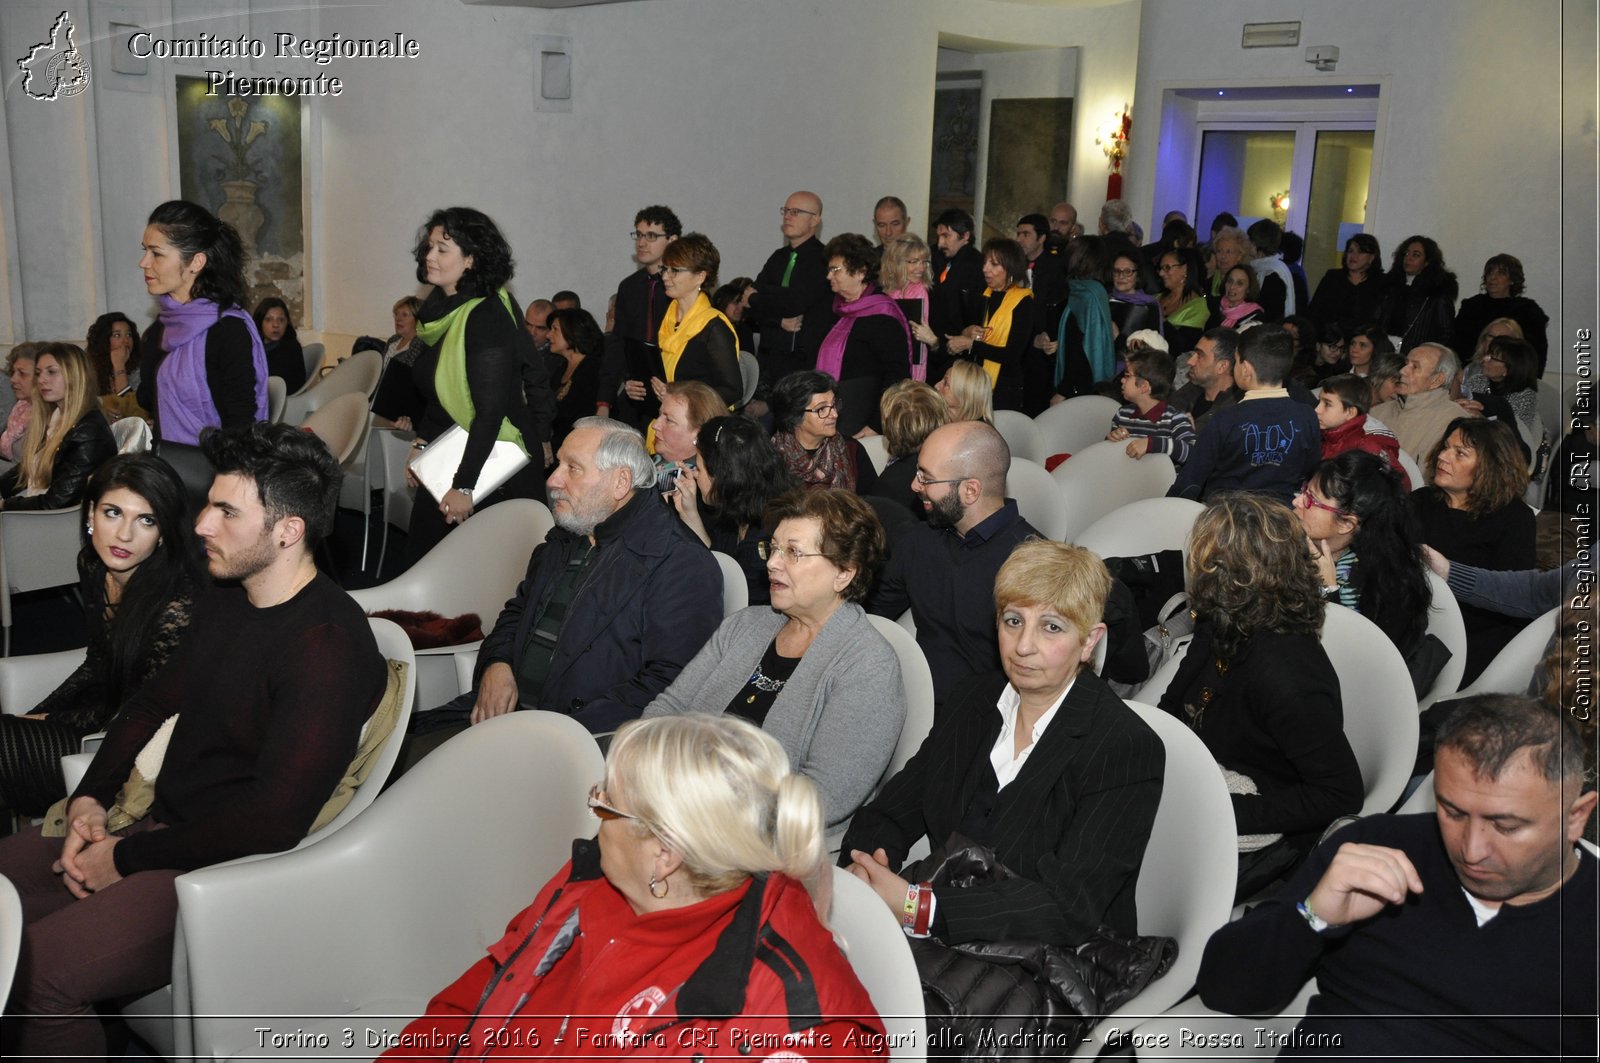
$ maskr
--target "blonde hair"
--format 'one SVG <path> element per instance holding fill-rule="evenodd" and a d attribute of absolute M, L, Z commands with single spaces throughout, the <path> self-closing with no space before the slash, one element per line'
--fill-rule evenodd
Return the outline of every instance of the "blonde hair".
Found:
<path fill-rule="evenodd" d="M 957 360 L 952 363 L 946 373 L 945 380 L 956 406 L 950 417 L 951 421 L 993 421 L 993 387 L 988 375 L 979 364 L 967 360 Z"/>
<path fill-rule="evenodd" d="M 1111 577 L 1103 561 L 1088 549 L 1066 543 L 1030 538 L 1014 548 L 996 576 L 994 598 L 997 617 L 1013 604 L 1029 604 L 1049 607 L 1073 625 L 1081 638 L 1087 638 L 1095 625 L 1101 622 L 1111 586 Z"/>
<path fill-rule="evenodd" d="M 680 856 L 691 887 L 707 896 L 733 889 L 754 873 L 780 872 L 806 884 L 827 871 L 821 802 L 812 780 L 791 770 L 787 756 L 777 740 L 748 722 L 735 717 L 691 713 L 629 722 L 616 732 L 607 757 L 606 788 L 621 791 L 641 833 L 653 834 Z"/>
<path fill-rule="evenodd" d="M 1498 326 L 1509 326 L 1509 331 L 1502 334 L 1513 336 L 1518 339 L 1526 339 L 1524 332 L 1519 322 L 1509 317 L 1500 317 L 1490 321 L 1481 329 L 1477 339 L 1474 351 L 1470 360 L 1481 365 L 1484 359 L 1489 343 L 1494 337 L 1490 332 Z"/>
<path fill-rule="evenodd" d="M 903 458 L 916 454 L 926 437 L 949 420 L 948 406 L 934 388 L 926 383 L 910 379 L 901 379 L 885 390 L 880 400 L 880 412 L 886 450 L 890 457 Z"/>
<path fill-rule="evenodd" d="M 915 234 L 905 233 L 885 243 L 879 268 L 879 281 L 883 291 L 892 295 L 907 287 L 909 270 L 908 260 L 918 253 L 927 257 L 929 250 L 925 242 Z"/>
<path fill-rule="evenodd" d="M 55 458 L 67 434 L 89 410 L 98 408 L 99 395 L 94 372 L 82 348 L 66 343 L 46 343 L 39 347 L 35 356 L 35 373 L 37 377 L 40 361 L 47 356 L 57 361 L 64 377 L 66 392 L 61 402 L 52 404 L 43 400 L 35 386 L 30 420 L 20 448 L 19 467 L 19 482 L 34 490 L 47 490 L 51 483 Z M 59 417 L 52 417 L 59 409 Z"/>

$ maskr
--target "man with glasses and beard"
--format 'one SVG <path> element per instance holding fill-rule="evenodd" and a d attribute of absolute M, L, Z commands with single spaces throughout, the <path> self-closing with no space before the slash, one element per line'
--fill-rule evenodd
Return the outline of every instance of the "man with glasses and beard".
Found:
<path fill-rule="evenodd" d="M 546 486 L 556 525 L 532 555 L 525 577 L 480 648 L 471 690 L 438 709 L 415 716 L 405 761 L 408 766 L 471 724 L 524 707 L 569 714 L 597 734 L 607 734 L 642 712 L 703 646 L 722 619 L 721 573 L 709 550 L 655 494 L 656 470 L 638 431 L 611 419 L 592 417 L 578 420 L 563 442 Z"/>

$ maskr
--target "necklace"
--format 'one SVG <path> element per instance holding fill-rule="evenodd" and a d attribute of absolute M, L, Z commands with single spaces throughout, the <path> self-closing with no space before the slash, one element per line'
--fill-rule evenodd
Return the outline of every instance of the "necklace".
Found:
<path fill-rule="evenodd" d="M 747 684 L 755 687 L 757 692 L 775 694 L 781 692 L 785 685 L 786 680 L 766 676 L 762 671 L 758 661 Z M 753 693 L 746 698 L 746 704 L 754 704 L 758 695 Z"/>

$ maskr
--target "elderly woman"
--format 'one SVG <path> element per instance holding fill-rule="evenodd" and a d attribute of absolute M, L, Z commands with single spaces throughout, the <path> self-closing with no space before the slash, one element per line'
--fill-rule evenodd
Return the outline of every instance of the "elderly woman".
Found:
<path fill-rule="evenodd" d="M 1319 282 L 1307 312 L 1321 332 L 1345 334 L 1373 323 L 1381 317 L 1386 286 L 1378 240 L 1369 234 L 1359 233 L 1348 238 L 1344 250 L 1342 267 L 1328 270 Z"/>
<path fill-rule="evenodd" d="M 884 555 L 884 532 L 870 505 L 845 490 L 791 492 L 767 510 L 776 530 L 763 549 L 771 586 L 771 606 L 753 606 L 727 618 L 706 646 L 644 711 L 644 717 L 705 711 L 738 715 L 761 727 L 781 743 L 793 769 L 816 783 L 828 828 L 840 825 L 868 798 L 890 761 L 907 709 L 896 653 L 857 604 L 870 588 Z"/>
<path fill-rule="evenodd" d="M 931 253 L 923 240 L 914 234 L 902 234 L 884 243 L 879 266 L 879 280 L 883 290 L 901 306 L 915 341 L 910 376 L 917 381 L 929 381 L 930 354 L 941 353 L 943 340 L 930 324 L 930 291 L 926 285 Z"/>
<path fill-rule="evenodd" d="M 1024 358 L 1031 349 L 1034 312 L 1032 292 L 1027 288 L 1027 258 L 1020 244 L 1010 238 L 994 238 L 984 242 L 982 274 L 986 286 L 982 296 L 982 323 L 966 327 L 962 334 L 946 340 L 951 355 L 966 357 L 984 367 L 993 385 L 995 407 L 999 409 L 1024 410 Z"/>
<path fill-rule="evenodd" d="M 391 307 L 394 332 L 389 338 L 384 353 L 384 368 L 371 404 L 376 426 L 410 430 L 423 410 L 425 401 L 414 380 L 411 368 L 426 347 L 416 332 L 421 300 L 415 296 L 404 296 Z"/>
<path fill-rule="evenodd" d="M 1253 249 L 1245 233 L 1234 225 L 1226 225 L 1214 234 L 1211 245 L 1212 257 L 1212 269 L 1209 296 L 1219 298 L 1223 293 L 1223 280 L 1228 270 L 1237 265 L 1248 265 Z"/>
<path fill-rule="evenodd" d="M 950 409 L 940 392 L 926 384 L 913 381 L 903 381 L 883 393 L 880 410 L 888 463 L 879 476 L 875 493 L 903 505 L 919 520 L 926 520 L 926 511 L 919 496 L 912 489 L 920 447 L 928 435 L 951 419 Z M 957 363 L 968 367 L 972 363 Z M 981 378 L 986 385 L 987 376 Z"/>
<path fill-rule="evenodd" d="M 757 422 L 741 416 L 723 415 L 704 422 L 697 435 L 692 475 L 677 477 L 675 490 L 669 496 L 686 526 L 713 550 L 732 556 L 746 575 L 751 606 L 770 602 L 770 583 L 763 551 L 770 525 L 765 516 L 770 503 L 796 486 L 769 436 Z"/>
<path fill-rule="evenodd" d="M 719 394 L 701 381 L 675 381 L 665 385 L 660 392 L 659 413 L 651 425 L 650 439 L 657 472 L 657 488 L 665 493 L 671 493 L 693 470 L 699 431 L 705 423 L 728 412 Z"/>
<path fill-rule="evenodd" d="M 864 495 L 874 493 L 877 477 L 875 466 L 858 441 L 838 432 L 837 382 L 828 374 L 813 370 L 802 370 L 784 376 L 775 384 L 770 398 L 775 430 L 773 440 L 789 471 L 804 488 L 838 487 Z"/>
<path fill-rule="evenodd" d="M 1528 469 L 1514 428 L 1504 422 L 1465 417 L 1453 420 L 1423 465 L 1428 485 L 1411 493 L 1410 500 L 1421 526 L 1422 541 L 1452 562 L 1495 570 L 1518 570 L 1534 568 L 1536 528 L 1535 513 L 1521 500 L 1528 483 Z M 1463 687 L 1473 681 L 1493 657 L 1522 628 L 1522 623 L 1474 606 L 1462 606 L 1468 639 L 1468 655 Z"/>
<path fill-rule="evenodd" d="M 1525 442 L 1532 442 L 1529 459 L 1543 433 L 1538 406 L 1537 356 L 1532 345 L 1525 340 L 1510 336 L 1490 337 L 1476 366 L 1478 373 L 1463 373 L 1462 396 L 1458 401 L 1465 411 L 1515 424 Z"/>
<path fill-rule="evenodd" d="M 1472 346 L 1487 326 L 1498 319 L 1507 318 L 1517 323 L 1520 335 L 1531 343 L 1535 351 L 1537 375 L 1543 376 L 1548 354 L 1548 315 L 1535 301 L 1524 296 L 1526 280 L 1522 263 L 1513 255 L 1500 253 L 1486 260 L 1481 280 L 1481 293 L 1462 300 L 1453 325 L 1454 349 L 1462 352 Z"/>
<path fill-rule="evenodd" d="M 1107 629 L 1101 619 L 1111 579 L 1103 563 L 1087 549 L 1031 539 L 1016 547 L 997 575 L 994 592 L 1003 674 L 974 675 L 952 687 L 943 716 L 915 755 L 854 818 L 844 839 L 840 862 L 869 883 L 912 934 L 933 936 L 946 944 L 1021 940 L 1075 946 L 1103 926 L 1130 936 L 1136 931 L 1135 883 L 1162 791 L 1164 752 L 1160 739 L 1086 666 Z M 956 833 L 993 851 L 1010 876 L 958 886 L 911 883 L 897 874 L 908 851 L 925 834 L 936 850 Z"/>
<path fill-rule="evenodd" d="M 1186 559 L 1189 604 L 1197 619 L 1195 638 L 1159 704 L 1193 729 L 1219 764 L 1231 790 L 1240 846 L 1239 898 L 1245 899 L 1295 865 L 1334 819 L 1359 810 L 1364 792 L 1359 767 L 1344 732 L 1339 680 L 1318 638 L 1325 606 L 1316 565 L 1307 547 L 1307 535 L 1292 511 L 1262 495 L 1225 495 L 1199 516 L 1191 533 Z"/>
<path fill-rule="evenodd" d="M 824 249 L 829 261 L 827 279 L 834 294 L 833 307 L 835 321 L 820 346 L 815 367 L 839 381 L 836 393 L 839 409 L 838 432 L 854 437 L 864 428 L 879 430 L 878 401 L 885 387 L 910 375 L 912 338 L 909 325 L 897 302 L 878 287 L 878 257 L 872 245 L 859 234 L 847 233 L 833 238 Z"/>
<path fill-rule="evenodd" d="M 1400 337 L 1399 353 L 1403 355 L 1423 343 L 1449 344 L 1454 336 L 1455 301 L 1458 293 L 1457 276 L 1447 268 L 1439 245 L 1429 237 L 1418 235 L 1403 240 L 1395 251 L 1387 282 L 1387 308 L 1383 328 L 1388 334 Z"/>
<path fill-rule="evenodd" d="M 18 447 L 27 429 L 31 416 L 36 353 L 41 344 L 26 342 L 13 347 L 6 359 L 6 370 L 15 400 L 8 414 L 4 428 L 0 435 L 0 457 L 7 461 L 16 461 L 18 454 Z"/>
<path fill-rule="evenodd" d="M 978 420 L 992 423 L 994 416 L 993 389 L 988 375 L 975 362 L 955 361 L 936 384 L 936 391 L 946 401 L 949 421 Z"/>
<path fill-rule="evenodd" d="M 15 450 L 17 464 L 0 476 L 0 508 L 9 511 L 55 509 L 78 505 L 84 495 L 88 479 L 98 467 L 115 455 L 118 449 L 105 416 L 101 411 L 94 376 L 83 350 L 69 343 L 47 343 L 37 347 L 30 417 L 27 430 Z"/>
<path fill-rule="evenodd" d="M 868 995 L 820 918 L 812 895 L 828 896 L 820 810 L 814 785 L 794 772 L 777 741 L 741 720 L 694 715 L 631 722 L 619 730 L 609 749 L 605 779 L 590 791 L 589 804 L 600 823 L 597 839 L 576 841 L 571 859 L 511 923 L 503 940 L 428 1003 L 426 1013 L 405 1028 L 391 1058 L 453 1057 L 465 1038 L 472 1058 L 701 1058 L 700 1052 L 796 1043 L 829 1045 L 828 1059 L 876 1059 L 887 1055 L 882 1027 Z M 761 1047 L 753 1058 L 777 1058 Z"/>
<path fill-rule="evenodd" d="M 724 412 L 739 401 L 743 388 L 738 362 L 739 340 L 734 324 L 712 305 L 708 291 L 714 290 L 721 262 L 719 250 L 701 233 L 689 233 L 668 244 L 663 254 L 661 278 L 664 292 L 671 301 L 658 332 L 659 351 L 665 378 L 651 381 L 657 400 L 661 397 L 663 383 L 698 381 L 709 386 L 721 397 Z"/>

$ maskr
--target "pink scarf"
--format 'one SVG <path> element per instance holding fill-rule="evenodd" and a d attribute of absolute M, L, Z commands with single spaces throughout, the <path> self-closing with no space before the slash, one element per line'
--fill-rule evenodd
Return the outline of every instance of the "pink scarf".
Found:
<path fill-rule="evenodd" d="M 1228 328 L 1233 328 L 1241 321 L 1251 316 L 1260 314 L 1263 310 L 1259 305 L 1247 300 L 1242 302 L 1231 308 L 1222 305 L 1221 327 Z"/>
<path fill-rule="evenodd" d="M 888 316 L 898 321 L 905 333 L 908 369 L 911 363 L 911 333 L 903 313 L 891 298 L 880 291 L 870 291 L 852 302 L 845 302 L 842 297 L 836 296 L 832 306 L 837 319 L 821 344 L 817 358 L 816 369 L 838 380 L 849 335 L 855 319 L 872 315 Z"/>
<path fill-rule="evenodd" d="M 897 291 L 889 293 L 894 300 L 919 300 L 922 308 L 921 323 L 931 326 L 929 320 L 930 299 L 927 287 L 921 283 L 912 283 Z M 925 383 L 927 375 L 927 348 L 925 344 L 917 343 L 914 348 L 914 356 L 911 366 L 911 378 Z"/>

